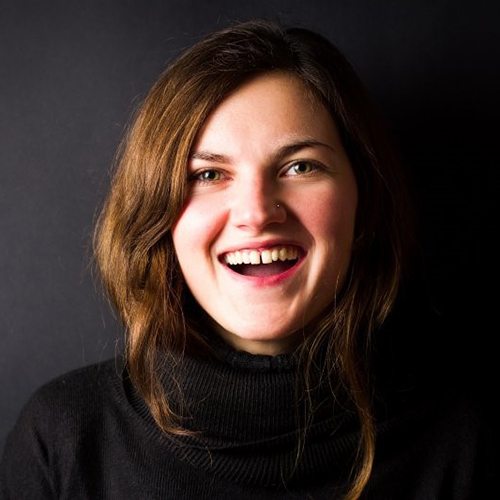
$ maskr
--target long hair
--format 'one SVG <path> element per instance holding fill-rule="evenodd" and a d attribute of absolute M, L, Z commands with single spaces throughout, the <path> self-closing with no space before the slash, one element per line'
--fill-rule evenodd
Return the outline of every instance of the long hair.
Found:
<path fill-rule="evenodd" d="M 356 409 L 361 427 L 357 464 L 347 498 L 357 498 L 368 481 L 374 459 L 375 431 L 367 366 L 367 355 L 371 334 L 382 324 L 393 307 L 406 263 L 411 231 L 408 222 L 407 196 L 397 163 L 375 112 L 360 81 L 348 62 L 332 44 L 320 35 L 301 28 L 286 29 L 267 21 L 251 21 L 233 26 L 213 34 L 199 42 L 173 62 L 158 79 L 139 108 L 119 151 L 116 169 L 108 197 L 97 224 L 95 236 L 95 254 L 103 282 L 127 329 L 127 365 L 132 382 L 147 403 L 156 422 L 166 433 L 183 433 L 159 380 L 160 354 L 193 351 L 202 341 L 196 329 L 196 316 L 176 259 L 170 230 L 180 213 L 186 198 L 187 165 L 193 142 L 208 116 L 224 98 L 252 76 L 271 71 L 287 72 L 296 76 L 329 111 L 337 126 L 355 174 L 359 196 L 354 242 L 349 272 L 341 294 L 335 300 L 335 305 L 315 322 L 314 332 L 304 338 L 301 352 L 307 380 L 317 351 L 326 344 L 326 367 L 341 381 Z"/>

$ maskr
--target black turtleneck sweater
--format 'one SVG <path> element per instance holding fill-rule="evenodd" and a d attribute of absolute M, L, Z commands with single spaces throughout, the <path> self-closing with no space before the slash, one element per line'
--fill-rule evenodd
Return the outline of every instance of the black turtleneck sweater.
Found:
<path fill-rule="evenodd" d="M 13 500 L 58 498 L 63 499 L 328 499 L 341 498 L 358 442 L 357 422 L 354 414 L 320 386 L 311 394 L 315 411 L 306 433 L 297 430 L 298 422 L 303 422 L 303 405 L 296 397 L 298 370 L 293 356 L 254 356 L 219 345 L 217 359 L 196 359 L 189 357 L 174 367 L 166 364 L 165 388 L 177 411 L 183 415 L 183 427 L 198 432 L 190 436 L 169 437 L 161 433 L 153 421 L 145 404 L 135 391 L 119 362 L 113 360 L 81 369 L 60 377 L 38 390 L 24 409 L 8 439 L 0 469 L 0 498 Z M 453 389 L 423 392 L 396 384 L 391 396 L 382 398 L 377 415 L 377 450 L 373 474 L 363 498 L 378 499 L 470 499 L 490 497 L 494 467 L 491 436 L 485 435 L 483 416 L 476 404 Z M 178 387 L 183 395 L 181 404 Z"/>

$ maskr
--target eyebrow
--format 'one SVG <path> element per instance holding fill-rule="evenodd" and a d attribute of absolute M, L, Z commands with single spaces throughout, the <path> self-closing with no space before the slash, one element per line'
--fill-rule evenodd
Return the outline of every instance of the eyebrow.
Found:
<path fill-rule="evenodd" d="M 335 149 L 330 145 L 314 139 L 304 139 L 296 141 L 292 143 L 283 145 L 273 154 L 273 160 L 277 162 L 286 157 L 306 148 L 318 147 L 324 147 L 335 153 Z M 208 152 L 209 151 L 198 151 L 191 154 L 190 158 L 191 160 L 198 159 L 210 162 L 224 164 L 231 163 L 231 157 L 226 155 Z"/>

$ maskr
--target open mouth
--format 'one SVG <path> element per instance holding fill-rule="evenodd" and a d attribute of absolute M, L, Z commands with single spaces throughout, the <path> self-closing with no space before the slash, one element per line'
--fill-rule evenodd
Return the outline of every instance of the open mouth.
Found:
<path fill-rule="evenodd" d="M 233 271 L 242 275 L 256 277 L 265 277 L 278 275 L 283 273 L 295 266 L 301 258 L 302 252 L 298 247 L 289 245 L 277 246 L 262 250 L 252 249 L 235 251 L 226 253 L 223 257 L 223 262 Z"/>

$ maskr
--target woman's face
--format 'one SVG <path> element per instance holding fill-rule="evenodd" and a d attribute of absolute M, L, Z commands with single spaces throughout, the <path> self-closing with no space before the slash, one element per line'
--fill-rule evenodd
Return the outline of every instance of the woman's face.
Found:
<path fill-rule="evenodd" d="M 303 334 L 301 329 L 331 304 L 344 279 L 350 260 L 357 202 L 357 189 L 354 174 L 332 118 L 326 108 L 311 96 L 298 78 L 285 73 L 274 72 L 255 77 L 226 98 L 208 118 L 195 143 L 189 163 L 190 191 L 187 202 L 173 229 L 173 241 L 182 272 L 193 296 L 214 322 L 216 330 L 234 347 L 251 353 L 275 355 L 289 350 Z"/>

